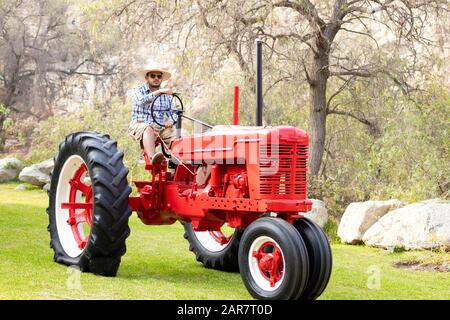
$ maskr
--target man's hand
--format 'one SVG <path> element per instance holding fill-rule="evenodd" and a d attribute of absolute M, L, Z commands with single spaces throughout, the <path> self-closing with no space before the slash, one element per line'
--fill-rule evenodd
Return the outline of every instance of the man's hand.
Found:
<path fill-rule="evenodd" d="M 158 90 L 159 94 L 164 94 L 173 95 L 174 92 L 173 91 L 171 88 L 166 88 L 164 89 L 160 89 Z"/>
<path fill-rule="evenodd" d="M 173 125 L 173 123 L 167 122 L 164 124 L 165 129 L 166 128 L 171 128 Z"/>

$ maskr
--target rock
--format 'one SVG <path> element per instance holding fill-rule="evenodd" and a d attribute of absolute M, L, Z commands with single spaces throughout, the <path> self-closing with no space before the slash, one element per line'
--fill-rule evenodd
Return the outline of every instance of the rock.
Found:
<path fill-rule="evenodd" d="M 0 182 L 4 182 L 12 180 L 16 178 L 19 174 L 23 166 L 21 161 L 13 157 L 9 157 L 0 160 Z"/>
<path fill-rule="evenodd" d="M 42 186 L 50 182 L 50 176 L 41 172 L 35 165 L 31 165 L 33 166 L 26 167 L 20 172 L 19 176 L 19 180 L 30 184 L 38 186 Z"/>
<path fill-rule="evenodd" d="M 433 200 L 416 203 L 394 210 L 388 213 L 376 222 L 363 236 L 363 240 L 366 245 L 379 247 L 390 248 L 400 247 L 406 249 L 431 249 L 450 245 L 450 201 Z"/>
<path fill-rule="evenodd" d="M 313 202 L 312 206 L 312 210 L 303 215 L 305 216 L 305 217 L 310 219 L 316 223 L 321 227 L 323 228 L 328 219 L 328 215 L 326 207 L 324 202 L 320 200 L 316 199 L 309 199 Z"/>
<path fill-rule="evenodd" d="M 43 186 L 43 190 L 48 191 L 50 190 L 50 183 L 48 183 Z"/>
<path fill-rule="evenodd" d="M 26 167 L 20 172 L 19 176 L 19 180 L 33 185 L 39 186 L 43 186 L 48 183 L 50 183 L 50 173 L 53 169 L 54 163 L 53 159 L 48 159 L 48 160 Z"/>
<path fill-rule="evenodd" d="M 54 161 L 53 159 L 49 159 L 47 160 L 46 160 L 37 164 L 36 165 L 36 166 L 41 172 L 45 174 L 50 175 L 50 174 L 53 170 L 54 166 Z"/>
<path fill-rule="evenodd" d="M 33 166 L 26 167 L 20 172 L 19 176 L 19 180 L 36 186 L 42 186 L 50 182 L 50 176 L 41 172 L 35 165 L 31 165 Z"/>
<path fill-rule="evenodd" d="M 15 190 L 26 190 L 26 185 L 25 184 L 21 184 L 17 186 L 16 186 Z"/>
<path fill-rule="evenodd" d="M 391 210 L 398 208 L 404 205 L 401 201 L 394 199 L 393 200 L 383 201 L 371 201 L 351 203 L 346 209 L 341 219 L 338 229 L 338 235 L 343 243 L 357 243 L 361 241 L 366 231 L 379 219 Z"/>

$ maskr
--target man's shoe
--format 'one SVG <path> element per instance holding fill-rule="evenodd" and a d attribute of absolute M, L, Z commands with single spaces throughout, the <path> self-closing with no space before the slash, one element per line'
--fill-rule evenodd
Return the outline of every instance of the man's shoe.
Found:
<path fill-rule="evenodd" d="M 154 155 L 153 156 L 151 160 L 151 163 L 152 165 L 159 164 L 163 161 L 164 157 L 164 155 L 160 152 L 159 152 Z"/>

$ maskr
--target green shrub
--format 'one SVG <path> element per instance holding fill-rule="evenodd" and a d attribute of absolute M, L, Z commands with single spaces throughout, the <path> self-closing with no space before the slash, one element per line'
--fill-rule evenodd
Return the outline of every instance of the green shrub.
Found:
<path fill-rule="evenodd" d="M 323 229 L 327 235 L 330 242 L 334 244 L 338 244 L 341 243 L 340 239 L 337 233 L 338 227 L 338 222 L 332 218 L 329 218 L 327 222 L 325 224 L 323 228 Z"/>
<path fill-rule="evenodd" d="M 349 203 L 356 201 L 398 199 L 410 203 L 432 198 L 448 199 L 450 195 L 450 165 L 450 127 L 448 127 L 450 110 L 450 92 L 443 86 L 431 85 L 412 100 L 402 97 L 393 100 L 389 91 L 377 94 L 389 96 L 379 107 L 377 121 L 381 133 L 377 136 L 371 135 L 363 124 L 348 117 L 329 117 L 327 126 L 328 138 L 332 141 L 327 148 L 331 155 L 325 154 L 326 171 L 319 177 L 310 177 L 308 197 L 324 199 L 330 215 L 336 218 L 340 217 Z M 367 113 L 365 106 L 361 105 L 359 109 Z M 365 95 L 364 91 L 357 91 L 361 95 Z M 368 102 L 374 97 L 367 97 Z"/>

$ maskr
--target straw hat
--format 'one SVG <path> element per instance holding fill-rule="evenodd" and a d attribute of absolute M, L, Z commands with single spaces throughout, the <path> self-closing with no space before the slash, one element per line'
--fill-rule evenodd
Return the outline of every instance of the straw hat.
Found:
<path fill-rule="evenodd" d="M 147 65 L 142 69 L 140 70 L 140 74 L 143 78 L 150 72 L 158 72 L 162 73 L 162 81 L 165 81 L 171 78 L 171 73 L 164 69 L 153 65 Z"/>

